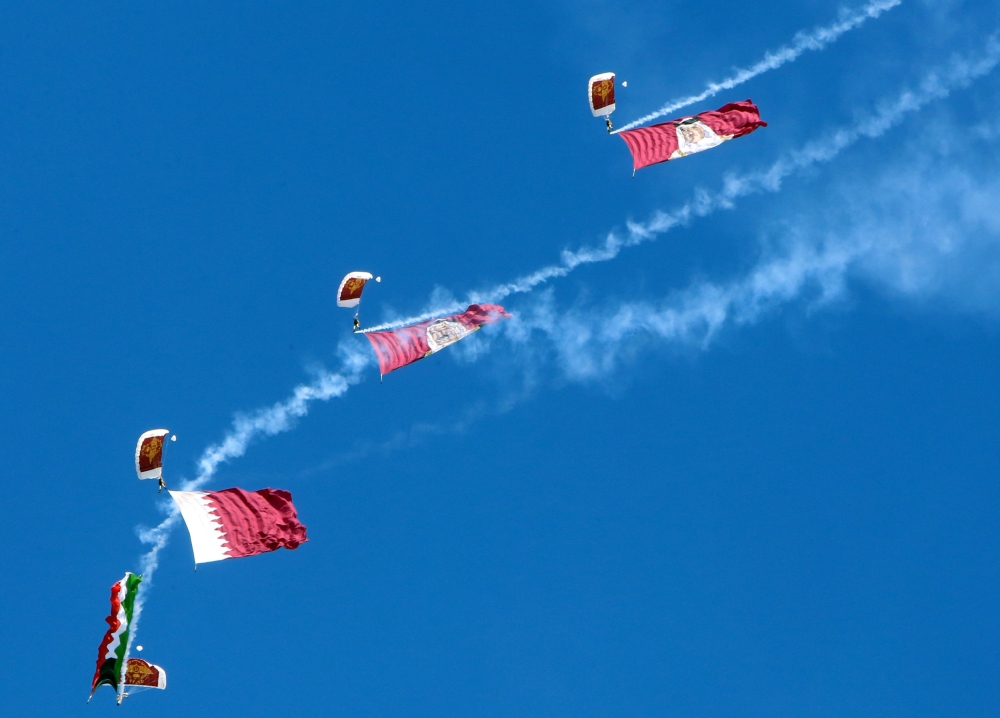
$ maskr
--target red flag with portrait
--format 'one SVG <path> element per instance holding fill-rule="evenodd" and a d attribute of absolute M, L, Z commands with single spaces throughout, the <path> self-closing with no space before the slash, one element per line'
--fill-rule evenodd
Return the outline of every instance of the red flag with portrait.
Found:
<path fill-rule="evenodd" d="M 465 312 L 392 330 L 366 333 L 379 361 L 380 373 L 385 374 L 430 355 L 462 339 L 483 326 L 511 316 L 500 305 L 482 304 L 473 304 Z"/>
<path fill-rule="evenodd" d="M 730 103 L 717 110 L 646 127 L 623 131 L 618 133 L 627 144 L 633 156 L 635 170 L 654 164 L 668 161 L 713 148 L 728 140 L 748 134 L 768 124 L 761 120 L 758 108 L 750 99 L 742 102 Z"/>

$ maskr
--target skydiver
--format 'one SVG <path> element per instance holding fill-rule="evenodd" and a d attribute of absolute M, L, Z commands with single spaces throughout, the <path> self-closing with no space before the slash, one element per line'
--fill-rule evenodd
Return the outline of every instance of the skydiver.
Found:
<path fill-rule="evenodd" d="M 610 115 L 606 115 L 606 122 L 607 130 L 609 134 L 613 131 L 613 126 L 610 117 Z"/>
<path fill-rule="evenodd" d="M 357 316 L 353 319 L 353 332 L 358 332 L 361 328 L 360 322 Z"/>
<path fill-rule="evenodd" d="M 162 476 L 158 478 L 158 493 L 159 493 L 163 492 L 161 491 L 166 488 L 166 485 Z"/>

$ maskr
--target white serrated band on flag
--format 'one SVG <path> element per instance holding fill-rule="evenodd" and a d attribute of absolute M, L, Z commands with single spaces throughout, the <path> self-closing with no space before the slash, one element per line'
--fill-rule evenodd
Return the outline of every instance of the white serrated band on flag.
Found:
<path fill-rule="evenodd" d="M 213 508 L 208 498 L 209 492 L 197 491 L 169 491 L 180 511 L 189 532 L 196 564 L 227 559 L 228 555 L 222 523 L 213 512 Z"/>

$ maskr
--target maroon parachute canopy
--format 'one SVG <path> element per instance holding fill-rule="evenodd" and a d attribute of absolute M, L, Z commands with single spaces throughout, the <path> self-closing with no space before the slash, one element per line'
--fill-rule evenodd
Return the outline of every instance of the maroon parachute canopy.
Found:
<path fill-rule="evenodd" d="M 482 304 L 473 304 L 465 312 L 388 331 L 366 333 L 378 358 L 381 375 L 385 374 L 430 355 L 464 338 L 483 326 L 511 316 L 500 305 Z"/>
<path fill-rule="evenodd" d="M 138 688 L 149 688 L 166 689 L 166 673 L 163 668 L 139 658 L 129 658 L 126 665 L 125 684 L 133 693 Z"/>
<path fill-rule="evenodd" d="M 715 147 L 727 140 L 747 134 L 768 123 L 761 121 L 758 107 L 749 99 L 742 102 L 730 103 L 716 111 L 712 111 L 651 126 L 618 132 L 628 146 L 633 156 L 635 170 L 654 164 L 671 160 Z"/>

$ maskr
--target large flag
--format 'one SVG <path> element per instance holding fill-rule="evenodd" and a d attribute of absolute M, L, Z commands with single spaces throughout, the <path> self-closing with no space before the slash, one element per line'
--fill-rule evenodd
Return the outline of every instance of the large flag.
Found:
<path fill-rule="evenodd" d="M 196 564 L 252 555 L 276 550 L 280 548 L 294 549 L 307 540 L 306 529 L 298 520 L 291 494 L 284 490 L 266 489 L 250 492 L 237 488 L 232 488 L 213 492 L 199 491 L 169 491 L 176 503 L 189 531 Z"/>
<path fill-rule="evenodd" d="M 465 312 L 388 331 L 366 333 L 377 356 L 382 375 L 430 355 L 462 339 L 483 326 L 511 316 L 500 305 L 482 304 L 473 304 Z"/>
<path fill-rule="evenodd" d="M 123 671 L 135 598 L 142 577 L 129 572 L 111 587 L 111 612 L 106 621 L 109 627 L 100 645 L 96 671 L 93 678 L 91 697 L 99 686 L 107 684 L 112 686 L 117 692 Z"/>
<path fill-rule="evenodd" d="M 716 111 L 706 112 L 660 124 L 618 132 L 628 146 L 633 156 L 635 170 L 654 164 L 679 158 L 715 147 L 727 140 L 747 134 L 768 124 L 761 120 L 758 107 L 750 100 L 728 104 Z"/>

